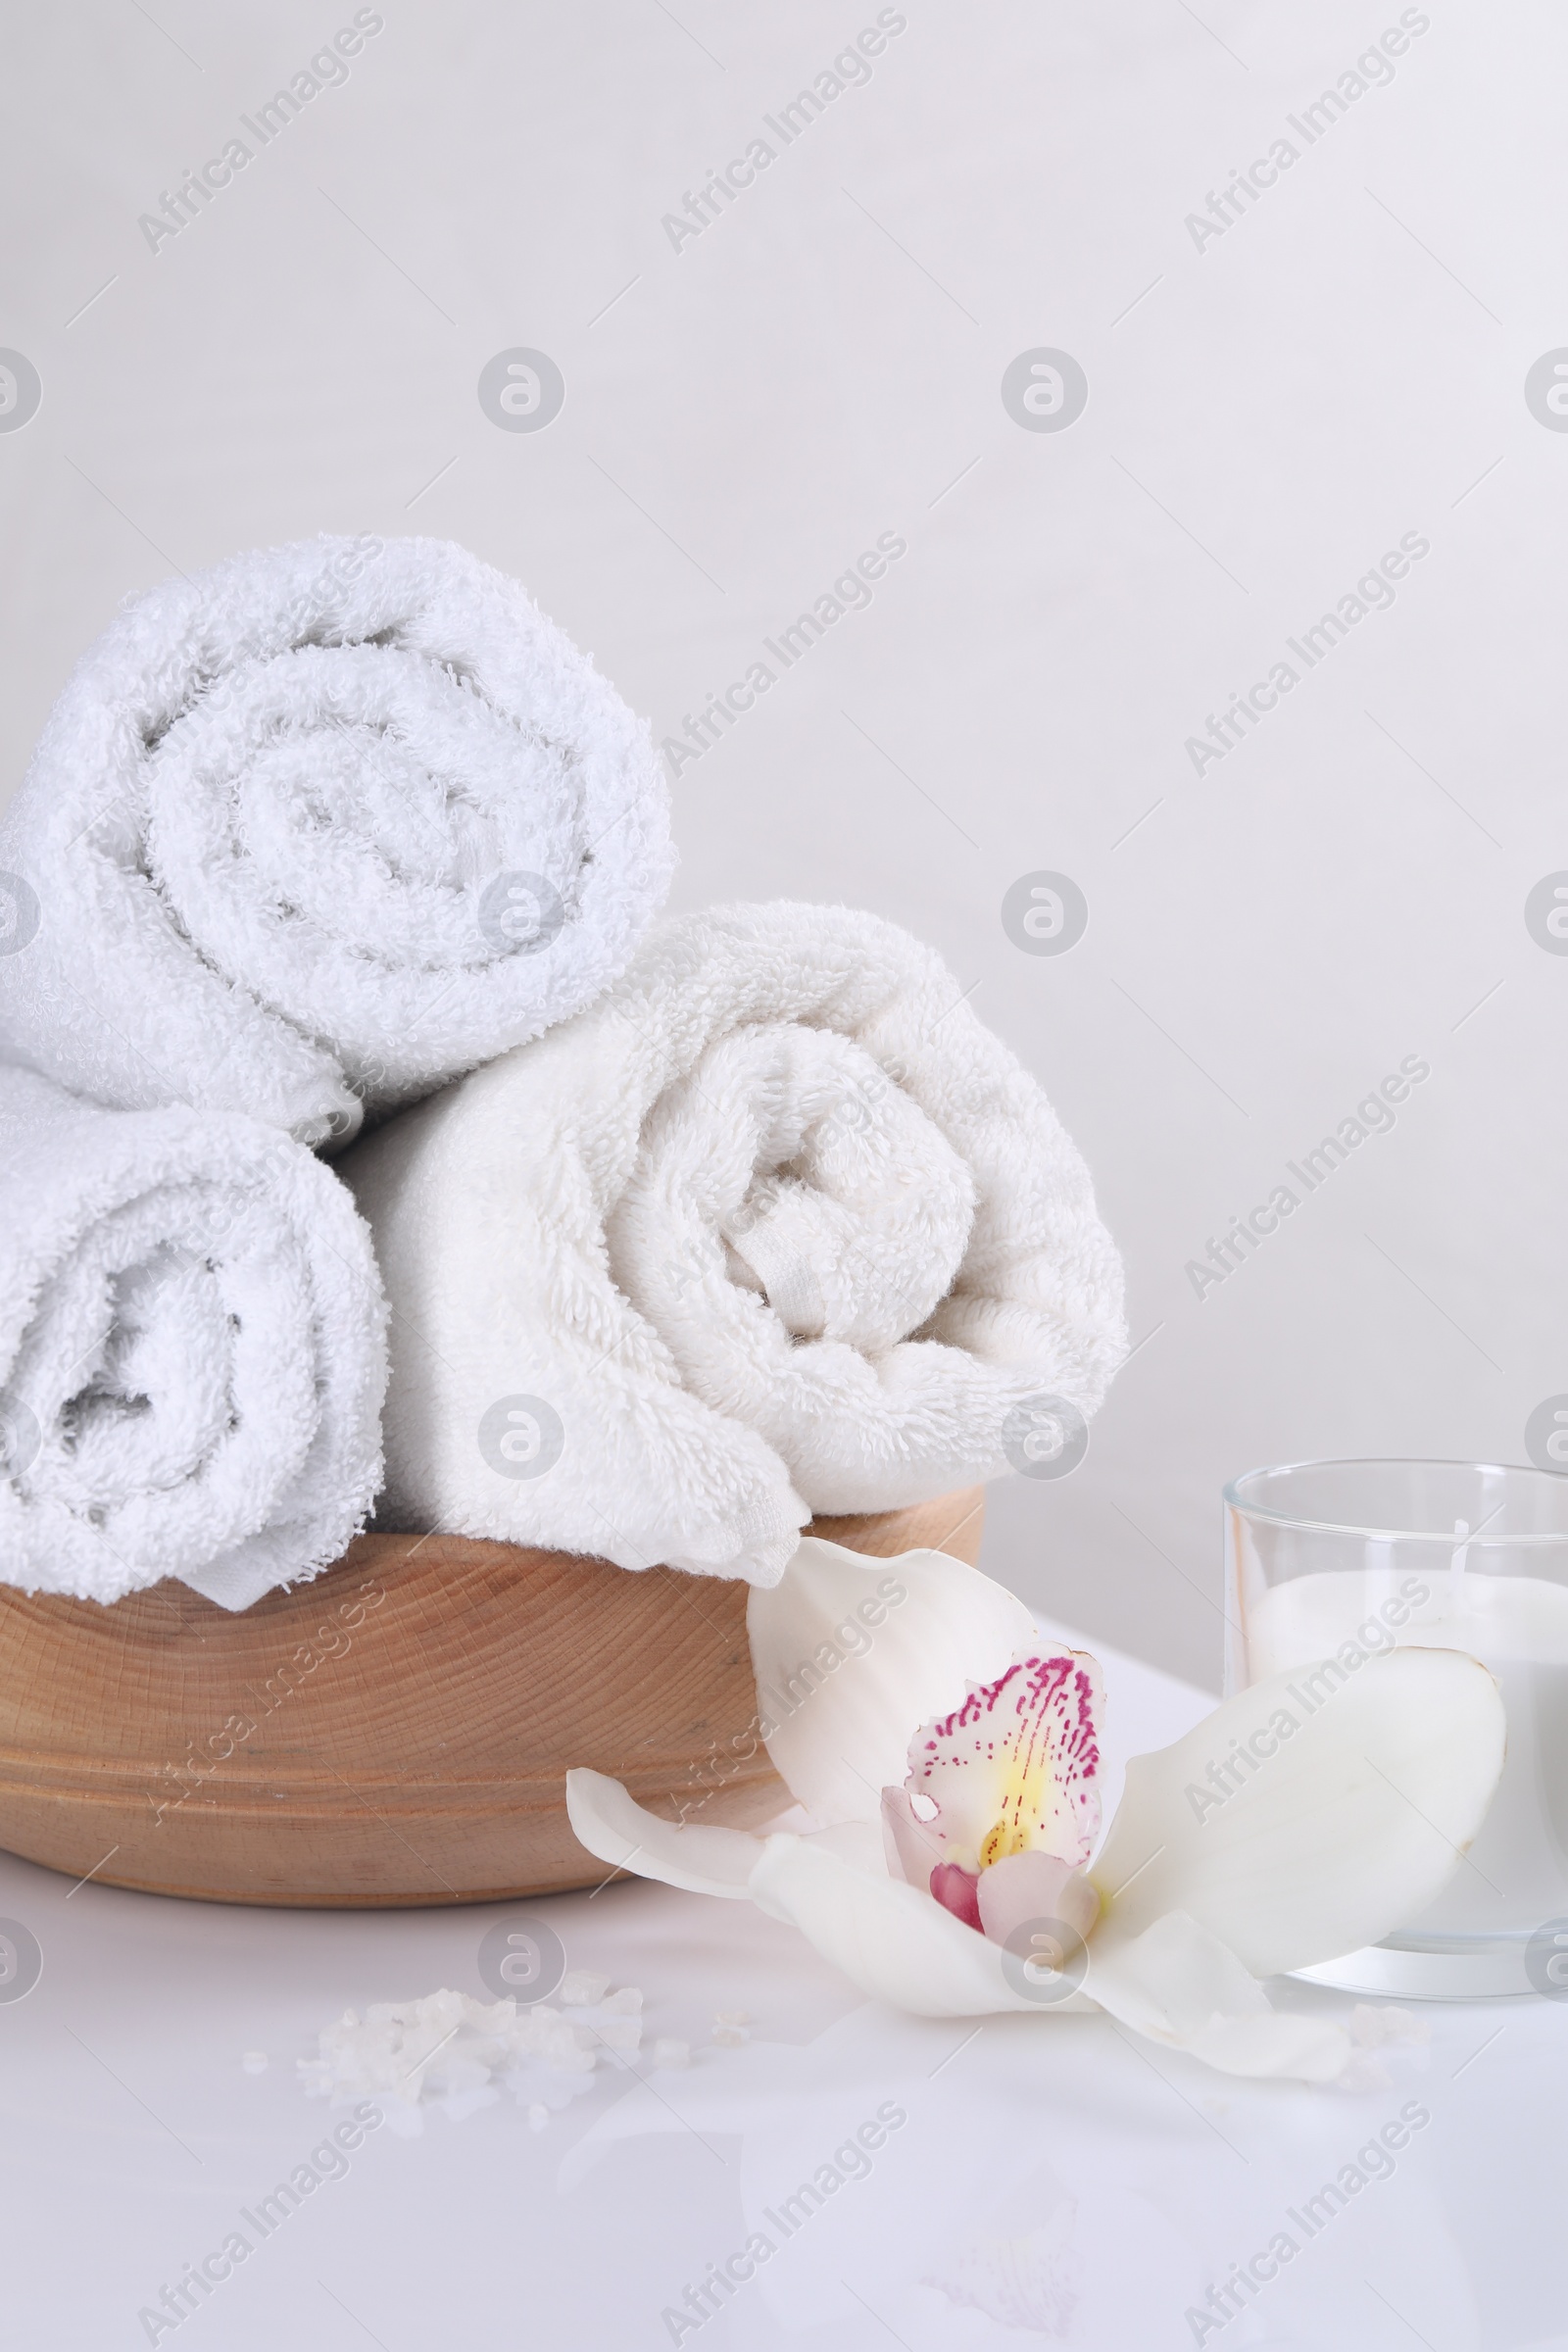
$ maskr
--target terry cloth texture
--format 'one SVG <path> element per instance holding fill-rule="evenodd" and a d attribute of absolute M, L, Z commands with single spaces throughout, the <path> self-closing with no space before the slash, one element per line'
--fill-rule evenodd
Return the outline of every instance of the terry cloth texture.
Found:
<path fill-rule="evenodd" d="M 242 1115 L 189 1110 L 111 1111 L 79 1102 L 30 1070 L 0 1066 L 0 1578 L 21 1588 L 110 1601 L 172 1574 L 225 1608 L 244 1608 L 270 1587 L 309 1577 L 337 1557 L 364 1522 L 380 1479 L 379 1412 L 386 1383 L 385 1308 L 368 1232 L 334 1172 L 292 1139 Z"/>
<path fill-rule="evenodd" d="M 1088 1170 L 1035 1081 L 974 1016 L 939 956 L 882 919 L 843 908 L 775 904 L 723 908 L 662 923 L 599 1006 L 392 1121 L 340 1163 L 372 1229 L 394 1314 L 383 1521 L 600 1554 L 629 1569 L 660 1562 L 767 1584 L 778 1579 L 808 1516 L 894 1508 L 1006 1471 L 1043 1395 L 1092 1413 L 1125 1349 L 1120 1260 L 1096 1211 Z"/>
<path fill-rule="evenodd" d="M 0 828 L 0 1040 L 75 1091 L 123 1109 L 176 1102 L 252 1113 L 311 1144 L 347 1141 L 362 1123 L 581 1010 L 621 971 L 664 896 L 671 868 L 666 787 L 646 726 L 517 585 L 460 547 L 438 541 L 325 538 L 237 556 L 135 599 L 83 658 L 48 720 L 27 776 Z"/>

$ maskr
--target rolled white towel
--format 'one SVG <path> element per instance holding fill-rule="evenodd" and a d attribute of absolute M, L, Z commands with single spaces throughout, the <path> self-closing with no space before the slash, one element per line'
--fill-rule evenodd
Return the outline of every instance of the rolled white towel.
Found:
<path fill-rule="evenodd" d="M 808 1516 L 894 1508 L 1015 1467 L 1069 1466 L 1061 1437 L 1094 1409 L 1125 1349 L 1120 1260 L 1096 1212 L 1086 1167 L 1033 1078 L 975 1018 L 940 957 L 883 920 L 845 909 L 781 904 L 731 907 L 663 923 L 599 1006 L 392 1121 L 339 1163 L 371 1226 L 394 1312 L 383 1521 L 601 1554 L 630 1569 L 660 1562 L 769 1584 L 780 1575 Z"/>
<path fill-rule="evenodd" d="M 363 1523 L 380 1481 L 379 1412 L 386 1382 L 385 1305 L 367 1230 L 334 1173 L 289 1137 L 238 1114 L 111 1111 L 84 1103 L 29 1070 L 0 1066 L 0 1578 L 24 1589 L 109 1601 L 172 1575 L 226 1608 L 243 1608 L 270 1587 L 307 1578 L 335 1559 Z"/>
<path fill-rule="evenodd" d="M 576 1013 L 621 971 L 665 893 L 671 868 L 666 789 L 647 728 L 514 580 L 443 541 L 324 538 L 236 557 L 137 598 L 86 653 L 50 716 L 23 787 L 0 824 L 0 1038 L 73 1089 L 122 1108 L 175 1102 L 253 1113 L 310 1143 L 347 1140 L 361 1123 Z"/>

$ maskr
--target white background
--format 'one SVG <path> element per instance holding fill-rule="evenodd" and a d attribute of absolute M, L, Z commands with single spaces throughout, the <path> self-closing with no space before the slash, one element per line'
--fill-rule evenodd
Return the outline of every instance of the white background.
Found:
<path fill-rule="evenodd" d="M 1038 1072 L 1087 1154 L 1128 1265 L 1136 1355 L 1072 1478 L 996 1491 L 988 1561 L 1044 1608 L 1202 1683 L 1219 1681 L 1218 1488 L 1251 1463 L 1344 1450 L 1522 1458 L 1525 1418 L 1568 1381 L 1560 1325 L 1561 1007 L 1568 968 L 1525 932 L 1526 892 L 1568 859 L 1559 765 L 1560 544 L 1568 442 L 1526 410 L 1526 368 L 1568 337 L 1562 12 L 1544 5 L 1450 6 L 1238 223 L 1198 250 L 1184 220 L 1399 17 L 1396 7 L 1002 0 L 908 8 L 866 86 L 847 90 L 705 233 L 674 251 L 661 220 L 847 45 L 876 9 L 704 0 L 398 6 L 354 63 L 175 238 L 150 251 L 137 220 L 321 48 L 352 9 L 96 0 L 13 16 L 0 173 L 9 235 L 0 332 L 42 375 L 42 409 L 0 446 L 6 522 L 0 791 L 12 790 L 69 664 L 127 593 L 238 549 L 329 530 L 453 536 L 517 575 L 665 736 L 886 530 L 908 555 L 675 789 L 680 908 L 731 896 L 841 899 L 890 914 L 941 947 L 979 1011 Z M 1432 1077 L 1255 1257 L 1200 1302 L 1183 1267 L 1409 1054 Z M 1241 748 L 1197 778 L 1183 743 L 1410 530 L 1432 553 Z M 1021 954 L 999 920 L 1008 884 L 1041 867 L 1069 872 L 1090 900 L 1089 933 L 1061 958 Z M 999 398 L 1006 363 L 1036 345 L 1066 348 L 1089 374 L 1088 411 L 1064 433 L 1022 431 Z M 565 374 L 565 409 L 544 432 L 501 432 L 475 398 L 481 367 L 514 345 L 546 350 Z"/>

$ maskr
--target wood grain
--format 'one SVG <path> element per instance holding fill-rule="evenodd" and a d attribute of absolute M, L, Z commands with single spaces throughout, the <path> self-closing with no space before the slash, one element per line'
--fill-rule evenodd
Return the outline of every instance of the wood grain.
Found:
<path fill-rule="evenodd" d="M 0 1845 L 71 1877 L 238 1904 L 342 1907 L 471 1903 L 598 1884 L 604 1869 L 575 1842 L 565 1816 L 562 1776 L 573 1764 L 612 1773 L 646 1805 L 705 1822 L 754 1827 L 789 1801 L 753 1731 L 756 1705 L 745 1628 L 746 1586 L 659 1569 L 633 1575 L 597 1560 L 454 1537 L 362 1536 L 321 1578 L 232 1615 L 171 1580 L 112 1605 L 0 1590 Z M 979 1551 L 982 1489 L 894 1513 L 814 1522 L 812 1531 L 877 1557 L 930 1545 L 973 1562 Z"/>

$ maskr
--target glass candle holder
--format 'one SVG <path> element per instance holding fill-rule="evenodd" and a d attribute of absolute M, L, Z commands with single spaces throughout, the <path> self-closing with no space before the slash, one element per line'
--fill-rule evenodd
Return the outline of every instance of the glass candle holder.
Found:
<path fill-rule="evenodd" d="M 1431 1906 L 1376 1945 L 1298 1973 L 1313 1981 L 1362 1992 L 1435 1998 L 1530 1993 L 1568 1999 L 1568 1477 L 1527 1468 L 1422 1460 L 1347 1460 L 1286 1465 L 1248 1472 L 1225 1489 L 1228 1592 L 1227 1690 L 1336 1659 L 1352 1672 L 1370 1655 L 1400 1643 L 1456 1648 L 1479 1658 L 1497 1679 L 1507 1711 L 1507 1753 L 1500 1783 L 1478 1837 Z"/>

